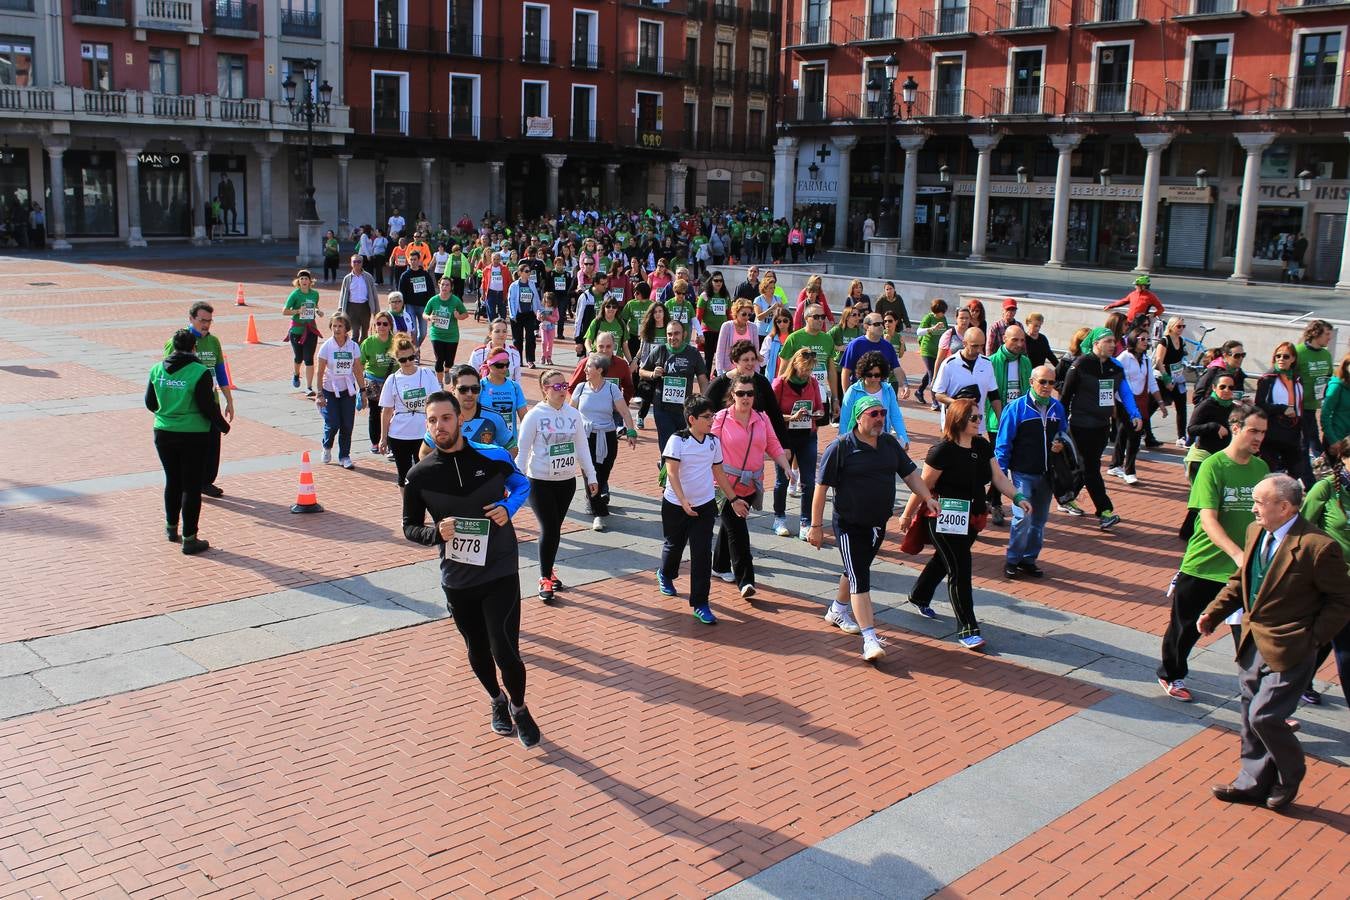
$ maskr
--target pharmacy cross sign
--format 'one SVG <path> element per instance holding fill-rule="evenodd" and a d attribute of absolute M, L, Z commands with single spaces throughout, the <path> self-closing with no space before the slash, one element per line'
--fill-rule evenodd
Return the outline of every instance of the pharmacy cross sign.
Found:
<path fill-rule="evenodd" d="M 823 164 L 832 153 L 828 148 L 828 144 L 822 143 L 819 149 L 815 154 Z"/>

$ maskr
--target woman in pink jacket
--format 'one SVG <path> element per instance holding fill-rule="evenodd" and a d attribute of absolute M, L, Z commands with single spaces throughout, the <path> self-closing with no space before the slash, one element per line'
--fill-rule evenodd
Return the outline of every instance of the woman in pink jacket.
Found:
<path fill-rule="evenodd" d="M 827 327 L 835 324 L 836 318 L 829 306 L 823 288 L 822 276 L 814 275 L 809 278 L 799 294 L 793 317 L 793 330 L 800 330 L 805 327 L 804 316 L 804 310 L 807 305 L 816 304 L 821 305 L 826 316 L 827 322 Z"/>

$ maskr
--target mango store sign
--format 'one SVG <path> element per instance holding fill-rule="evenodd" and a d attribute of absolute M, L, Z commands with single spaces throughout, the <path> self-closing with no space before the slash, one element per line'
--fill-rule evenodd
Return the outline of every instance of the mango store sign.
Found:
<path fill-rule="evenodd" d="M 835 204 L 839 193 L 839 169 L 838 152 L 829 141 L 805 142 L 799 147 L 795 188 L 795 200 L 798 205 L 817 204 Z M 811 169 L 812 164 L 816 166 L 815 173 Z"/>

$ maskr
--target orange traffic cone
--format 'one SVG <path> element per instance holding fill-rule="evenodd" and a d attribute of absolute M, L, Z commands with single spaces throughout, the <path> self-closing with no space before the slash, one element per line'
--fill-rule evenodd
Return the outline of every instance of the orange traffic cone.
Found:
<path fill-rule="evenodd" d="M 245 301 L 244 290 L 242 283 L 238 283 L 236 297 L 236 306 L 242 307 L 247 305 Z"/>
<path fill-rule="evenodd" d="M 246 342 L 250 344 L 260 344 L 261 342 L 259 338 L 256 325 L 253 314 L 249 314 L 246 333 Z"/>
<path fill-rule="evenodd" d="M 297 500 L 291 509 L 292 513 L 302 514 L 323 512 L 323 508 L 317 502 L 312 472 L 309 451 L 303 451 L 301 458 L 301 467 Z"/>

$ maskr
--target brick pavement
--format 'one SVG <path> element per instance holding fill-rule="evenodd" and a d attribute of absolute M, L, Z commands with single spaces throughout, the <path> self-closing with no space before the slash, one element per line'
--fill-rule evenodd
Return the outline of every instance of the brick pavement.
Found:
<path fill-rule="evenodd" d="M 1300 797 L 1283 814 L 1221 803 L 1210 796 L 1209 784 L 1230 782 L 1237 765 L 1239 748 L 1236 734 L 1211 727 L 949 886 L 936 896 L 943 899 L 998 897 L 1344 897 L 1350 878 L 1350 855 L 1346 851 L 1346 832 L 1350 825 L 1350 769 L 1311 757 Z"/>
<path fill-rule="evenodd" d="M 0 724 L 0 866 L 11 881 L 0 896 L 57 891 L 66 897 L 222 891 L 238 895 L 418 893 L 694 896 L 729 885 L 1105 697 L 1098 689 L 960 651 L 928 638 L 906 636 L 902 654 L 875 669 L 857 664 L 857 642 L 821 624 L 818 603 L 769 591 L 753 611 L 718 587 L 725 615 L 716 629 L 696 624 L 681 601 L 661 599 L 645 576 L 568 591 L 557 609 L 527 608 L 524 643 L 534 707 L 546 738 L 533 754 L 487 730 L 487 708 L 450 623 L 421 626 Z"/>

